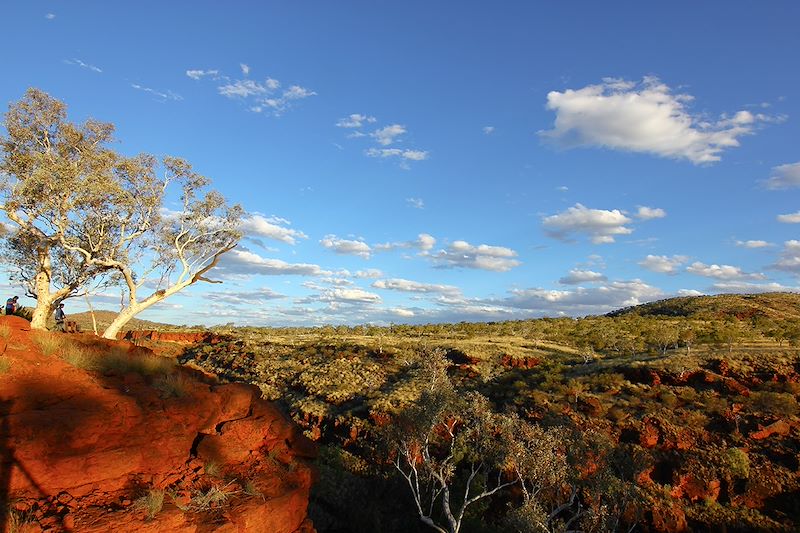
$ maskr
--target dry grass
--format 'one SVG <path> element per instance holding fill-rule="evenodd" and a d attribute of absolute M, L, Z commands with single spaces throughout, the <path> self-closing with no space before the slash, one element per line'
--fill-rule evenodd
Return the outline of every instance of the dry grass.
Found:
<path fill-rule="evenodd" d="M 157 489 L 150 489 L 145 495 L 137 499 L 134 503 L 135 508 L 145 510 L 145 511 L 149 520 L 154 517 L 162 510 L 164 501 L 165 491 Z"/>
<path fill-rule="evenodd" d="M 0 327 L 0 338 L 1 338 L 7 341 L 10 339 L 12 332 L 11 327 L 7 324 L 1 324 Z"/>
<path fill-rule="evenodd" d="M 3 374 L 7 373 L 10 369 L 11 365 L 11 361 L 9 360 L 5 357 L 0 357 L 0 374 Z"/>
<path fill-rule="evenodd" d="M 219 478 L 222 477 L 222 472 L 221 468 L 219 464 L 213 461 L 207 461 L 204 466 L 204 472 L 206 475 Z"/>
<path fill-rule="evenodd" d="M 205 491 L 201 491 L 192 498 L 192 509 L 199 511 L 203 511 L 208 510 L 214 507 L 218 507 L 224 504 L 232 495 L 236 494 L 236 491 L 227 490 L 231 483 L 229 483 L 221 487 L 215 485 Z"/>
<path fill-rule="evenodd" d="M 86 348 L 76 345 L 67 345 L 62 349 L 61 358 L 76 368 L 92 371 L 100 369 L 99 359 L 97 354 Z"/>
<path fill-rule="evenodd" d="M 129 373 L 137 373 L 144 376 L 149 376 L 169 374 L 174 370 L 176 363 L 174 359 L 152 355 L 131 355 L 126 349 L 119 347 L 114 347 L 102 358 L 102 366 L 104 371 L 122 375 Z"/>
<path fill-rule="evenodd" d="M 177 373 L 179 374 L 166 375 L 156 380 L 153 384 L 154 388 L 162 392 L 164 398 L 168 398 L 172 397 L 177 398 L 183 398 L 189 394 L 191 383 L 183 374 Z"/>
<path fill-rule="evenodd" d="M 59 335 L 47 332 L 37 332 L 33 337 L 34 342 L 41 350 L 44 356 L 50 356 L 59 351 L 62 350 L 65 344 L 65 339 Z"/>

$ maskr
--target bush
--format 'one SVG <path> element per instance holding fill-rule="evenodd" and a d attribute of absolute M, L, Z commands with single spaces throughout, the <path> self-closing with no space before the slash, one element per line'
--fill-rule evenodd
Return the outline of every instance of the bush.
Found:
<path fill-rule="evenodd" d="M 776 415 L 795 415 L 800 411 L 800 407 L 794 396 L 788 393 L 764 392 L 751 393 L 750 400 L 751 404 L 754 410 L 768 413 Z"/>
<path fill-rule="evenodd" d="M 727 471 L 734 477 L 745 479 L 749 477 L 750 467 L 750 461 L 748 455 L 742 450 L 738 448 L 730 448 L 723 453 L 723 464 Z"/>

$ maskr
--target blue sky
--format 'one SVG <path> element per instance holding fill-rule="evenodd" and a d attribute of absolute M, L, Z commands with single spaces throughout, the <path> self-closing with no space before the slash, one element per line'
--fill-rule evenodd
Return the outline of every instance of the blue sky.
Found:
<path fill-rule="evenodd" d="M 5 2 L 2 104 L 18 100 L 33 85 L 68 103 L 71 120 L 93 117 L 116 124 L 120 152 L 184 156 L 228 198 L 248 210 L 247 237 L 216 271 L 224 285 L 194 286 L 141 317 L 183 323 L 276 325 L 491 320 L 590 314 L 679 294 L 798 290 L 800 269 L 800 146 L 799 4 L 773 1 L 767 8 L 744 2 L 679 2 L 643 8 L 640 3 L 593 3 L 379 2 L 135 2 Z M 96 307 L 113 308 L 119 297 L 112 292 L 94 296 Z M 75 311 L 85 308 L 77 300 L 66 305 Z"/>

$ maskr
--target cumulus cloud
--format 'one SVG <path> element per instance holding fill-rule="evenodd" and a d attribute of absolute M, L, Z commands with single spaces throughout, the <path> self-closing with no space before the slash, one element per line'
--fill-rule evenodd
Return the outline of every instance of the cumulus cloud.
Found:
<path fill-rule="evenodd" d="M 559 279 L 559 283 L 565 285 L 574 285 L 582 283 L 590 283 L 607 281 L 607 277 L 601 273 L 589 270 L 571 269 L 568 275 Z"/>
<path fill-rule="evenodd" d="M 407 132 L 404 125 L 396 124 L 392 124 L 376 130 L 370 134 L 380 145 L 387 146 L 397 141 L 399 136 Z"/>
<path fill-rule="evenodd" d="M 686 268 L 686 272 L 701 276 L 724 280 L 742 280 L 749 279 L 756 280 L 765 278 L 764 274 L 756 273 L 749 273 L 745 272 L 739 267 L 729 265 L 705 264 L 701 262 L 695 262 Z"/>
<path fill-rule="evenodd" d="M 512 296 L 502 301 L 508 306 L 536 311 L 542 314 L 562 313 L 575 316 L 576 315 L 604 313 L 614 309 L 636 305 L 663 297 L 663 292 L 659 289 L 649 285 L 638 279 L 622 281 L 615 281 L 602 286 L 587 288 L 579 287 L 572 290 L 552 290 L 540 288 L 512 290 Z"/>
<path fill-rule="evenodd" d="M 666 217 L 666 210 L 659 208 L 653 208 L 645 206 L 639 206 L 636 214 L 636 218 L 643 220 L 650 220 L 655 219 L 662 218 Z"/>
<path fill-rule="evenodd" d="M 242 72 L 242 74 L 246 76 L 249 75 L 250 71 L 250 69 L 249 65 L 242 63 L 240 63 L 240 68 Z"/>
<path fill-rule="evenodd" d="M 800 223 L 800 211 L 788 214 L 781 214 L 777 216 L 777 220 L 782 223 L 790 223 L 794 224 L 796 223 Z"/>
<path fill-rule="evenodd" d="M 253 275 L 288 275 L 311 276 L 325 276 L 332 275 L 332 272 L 323 269 L 317 265 L 302 263 L 288 263 L 279 259 L 265 258 L 245 249 L 235 248 L 221 257 L 219 265 L 216 269 L 225 274 L 242 275 L 246 276 Z"/>
<path fill-rule="evenodd" d="M 438 268 L 454 268 L 458 267 L 487 270 L 498 272 L 504 272 L 520 265 L 520 261 L 516 260 L 517 252 L 507 247 L 493 246 L 483 244 L 475 246 L 465 241 L 459 240 L 453 242 L 446 248 L 433 253 L 429 254 Z"/>
<path fill-rule="evenodd" d="M 298 239 L 308 239 L 307 235 L 301 231 L 286 227 L 290 222 L 280 217 L 268 217 L 258 214 L 250 214 L 243 219 L 241 229 L 247 235 L 272 239 L 294 245 Z"/>
<path fill-rule="evenodd" d="M 229 305 L 259 305 L 271 300 L 282 299 L 287 297 L 278 293 L 269 288 L 263 287 L 245 291 L 223 292 L 211 292 L 204 295 L 205 299 L 215 302 L 220 302 Z"/>
<path fill-rule="evenodd" d="M 426 233 L 420 233 L 416 240 L 384 243 L 375 245 L 374 248 L 377 251 L 389 251 L 399 249 L 417 249 L 423 252 L 426 252 L 432 249 L 436 243 L 436 239 L 432 236 Z"/>
<path fill-rule="evenodd" d="M 367 124 L 374 123 L 378 120 L 374 117 L 363 114 L 350 114 L 348 117 L 340 119 L 336 124 L 337 127 L 344 128 L 360 128 Z"/>
<path fill-rule="evenodd" d="M 484 126 L 482 129 L 483 133 L 487 135 L 491 135 L 495 130 L 495 127 L 493 126 Z"/>
<path fill-rule="evenodd" d="M 547 96 L 547 108 L 556 113 L 554 129 L 540 132 L 543 137 L 565 147 L 596 146 L 619 150 L 652 154 L 663 157 L 689 160 L 695 164 L 711 163 L 721 159 L 720 154 L 726 149 L 739 146 L 739 138 L 753 132 L 758 122 L 769 121 L 771 117 L 742 110 L 730 115 L 723 115 L 713 122 L 690 112 L 687 105 L 694 99 L 691 95 L 674 92 L 656 77 L 646 77 L 640 82 L 605 78 L 602 83 L 587 86 L 577 90 L 551 91 Z"/>
<path fill-rule="evenodd" d="M 678 268 L 688 260 L 688 256 L 676 255 L 671 256 L 659 255 L 647 255 L 643 260 L 638 263 L 642 267 L 653 272 L 668 274 L 675 274 Z"/>
<path fill-rule="evenodd" d="M 785 164 L 773 167 L 771 176 L 767 179 L 763 181 L 763 185 L 768 189 L 773 190 L 796 188 L 800 187 L 800 162 Z"/>
<path fill-rule="evenodd" d="M 49 20 L 54 20 L 56 17 L 56 15 L 52 13 L 47 13 L 45 16 L 46 19 Z"/>
<path fill-rule="evenodd" d="M 700 296 L 704 294 L 703 292 L 693 289 L 681 289 L 677 291 L 678 296 Z"/>
<path fill-rule="evenodd" d="M 625 226 L 633 221 L 617 209 L 612 210 L 590 209 L 579 203 L 563 212 L 543 218 L 543 226 L 548 235 L 559 240 L 567 240 L 571 234 L 585 234 L 590 237 L 592 242 L 596 244 L 613 243 L 616 235 L 627 235 L 634 231 Z"/>
<path fill-rule="evenodd" d="M 78 66 L 85 69 L 98 73 L 103 73 L 102 69 L 94 65 L 85 62 L 80 59 L 73 58 L 71 59 L 67 59 L 63 60 L 64 63 L 70 65 Z"/>
<path fill-rule="evenodd" d="M 784 247 L 777 262 L 770 267 L 774 269 L 800 274 L 800 241 L 795 240 L 784 241 Z"/>
<path fill-rule="evenodd" d="M 372 249 L 367 243 L 362 240 L 351 240 L 338 238 L 334 235 L 327 235 L 319 242 L 323 247 L 336 253 L 342 255 L 353 255 L 368 259 L 371 257 Z"/>
<path fill-rule="evenodd" d="M 381 297 L 377 294 L 358 288 L 326 288 L 316 295 L 313 295 L 297 300 L 297 303 L 305 304 L 316 302 L 325 302 L 337 304 L 376 304 L 382 301 Z"/>
<path fill-rule="evenodd" d="M 715 283 L 712 287 L 713 291 L 725 293 L 754 293 L 777 292 L 800 292 L 800 287 L 796 287 L 786 286 L 776 282 L 764 283 L 753 283 L 738 281 L 722 282 Z"/>
<path fill-rule="evenodd" d="M 461 294 L 461 290 L 457 287 L 449 285 L 433 284 L 429 284 L 398 278 L 390 279 L 378 280 L 372 283 L 372 287 L 380 289 L 416 293 L 436 293 L 452 295 L 456 296 Z"/>
<path fill-rule="evenodd" d="M 756 249 L 769 247 L 773 246 L 773 244 L 763 240 L 748 240 L 744 241 L 738 240 L 736 242 L 736 246 L 751 249 Z"/>
<path fill-rule="evenodd" d="M 384 276 L 383 272 L 378 269 L 367 269 L 361 270 L 355 272 L 352 276 L 358 279 L 374 279 L 379 278 Z"/>

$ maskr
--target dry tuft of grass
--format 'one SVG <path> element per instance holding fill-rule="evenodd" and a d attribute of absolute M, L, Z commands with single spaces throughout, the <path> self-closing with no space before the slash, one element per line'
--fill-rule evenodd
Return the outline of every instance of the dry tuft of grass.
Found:
<path fill-rule="evenodd" d="M 264 495 L 256 486 L 254 480 L 246 480 L 243 485 L 243 489 L 245 494 L 250 496 L 257 497 L 264 499 Z"/>
<path fill-rule="evenodd" d="M 102 363 L 104 371 L 118 374 L 137 373 L 144 376 L 149 376 L 169 374 L 174 370 L 176 363 L 174 359 L 153 355 L 131 355 L 126 349 L 118 347 L 113 347 L 107 355 L 103 357 Z"/>
<path fill-rule="evenodd" d="M 221 487 L 213 486 L 204 492 L 202 491 L 195 495 L 192 499 L 192 509 L 199 511 L 203 511 L 223 505 L 236 491 L 227 490 L 231 483 L 229 483 Z"/>
<path fill-rule="evenodd" d="M 190 382 L 183 374 L 177 373 L 179 374 L 166 375 L 158 379 L 153 383 L 153 387 L 161 392 L 162 392 L 163 398 L 182 398 L 188 395 L 190 390 Z"/>
<path fill-rule="evenodd" d="M 157 489 L 150 489 L 145 495 L 137 499 L 134 503 L 135 508 L 145 510 L 145 511 L 149 520 L 154 517 L 162 510 L 163 506 L 165 491 Z"/>
<path fill-rule="evenodd" d="M 221 466 L 217 462 L 213 461 L 207 461 L 204 466 L 204 473 L 209 476 L 214 477 L 218 477 L 216 478 L 222 477 L 222 473 Z"/>
<path fill-rule="evenodd" d="M 0 374 L 3 374 L 7 373 L 10 369 L 11 365 L 11 361 L 9 360 L 5 357 L 0 357 Z"/>
<path fill-rule="evenodd" d="M 61 355 L 62 359 L 77 368 L 92 371 L 100 368 L 97 355 L 91 351 L 83 347 L 76 345 L 68 345 L 63 348 Z"/>
<path fill-rule="evenodd" d="M 0 338 L 2 338 L 7 341 L 10 339 L 12 332 L 11 327 L 7 324 L 0 324 Z"/>
<path fill-rule="evenodd" d="M 39 332 L 32 337 L 37 346 L 38 345 L 44 356 L 50 356 L 64 348 L 65 343 L 65 339 L 59 335 L 47 332 Z"/>

